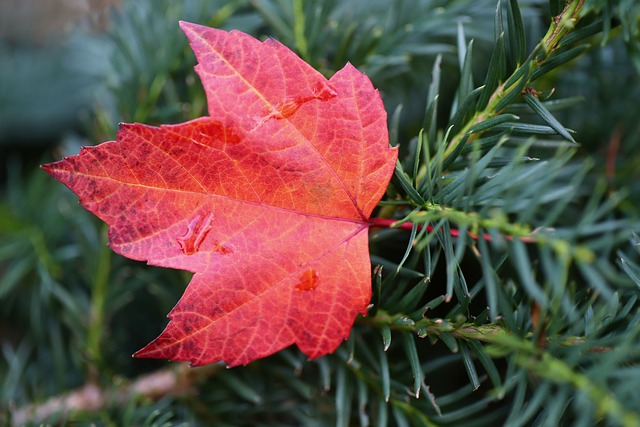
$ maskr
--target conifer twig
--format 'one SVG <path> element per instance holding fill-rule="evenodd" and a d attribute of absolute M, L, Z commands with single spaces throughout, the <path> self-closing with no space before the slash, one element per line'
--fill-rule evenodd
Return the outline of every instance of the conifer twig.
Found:
<path fill-rule="evenodd" d="M 369 222 L 371 227 L 392 228 L 407 230 L 411 230 L 414 225 L 413 223 L 408 221 L 404 222 L 397 220 L 382 218 L 371 218 Z M 535 243 L 536 241 L 535 237 L 531 236 L 520 236 L 502 235 L 502 237 L 508 240 L 512 240 L 515 238 L 525 243 Z M 483 233 L 479 235 L 467 230 L 467 235 L 474 240 L 478 240 L 481 235 L 483 239 L 487 241 L 494 241 L 493 237 L 487 233 Z M 454 229 L 450 229 L 450 235 L 455 238 L 460 236 L 460 230 Z M 434 229 L 432 225 L 427 225 L 426 228 L 428 232 L 432 232 Z M 422 229 L 423 225 L 418 225 L 418 230 Z"/>
<path fill-rule="evenodd" d="M 514 70 L 510 77 L 500 84 L 491 95 L 485 108 L 475 113 L 467 123 L 456 134 L 451 140 L 445 151 L 445 158 L 455 151 L 460 143 L 469 143 L 478 138 L 481 132 L 476 132 L 465 140 L 465 136 L 474 126 L 499 114 L 507 106 L 501 101 L 509 96 L 513 91 L 524 85 L 518 83 L 522 83 L 521 79 L 525 79 L 527 84 L 531 79 L 531 71 L 541 66 L 555 52 L 563 38 L 572 31 L 580 18 L 580 14 L 585 4 L 585 0 L 572 0 L 567 3 L 563 11 L 553 18 L 547 32 L 526 60 Z"/>

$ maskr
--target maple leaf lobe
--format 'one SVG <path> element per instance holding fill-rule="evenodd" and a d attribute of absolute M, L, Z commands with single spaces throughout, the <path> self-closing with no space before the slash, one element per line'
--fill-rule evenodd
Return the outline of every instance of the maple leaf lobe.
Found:
<path fill-rule="evenodd" d="M 348 335 L 357 313 L 365 314 L 371 293 L 368 245 L 368 218 L 383 194 L 395 166 L 397 150 L 389 148 L 385 112 L 379 95 L 367 77 L 348 64 L 328 80 L 276 40 L 261 42 L 239 31 L 226 32 L 184 22 L 180 23 L 198 59 L 197 68 L 207 95 L 209 116 L 176 125 L 123 124 L 115 140 L 81 150 L 79 154 L 43 167 L 46 171 L 77 193 L 83 206 L 109 224 L 110 247 L 116 252 L 153 265 L 186 270 L 195 273 L 182 298 L 167 317 L 171 320 L 161 335 L 135 355 L 188 361 L 195 366 L 224 360 L 230 366 L 245 364 L 295 343 L 310 359 L 332 352 Z"/>

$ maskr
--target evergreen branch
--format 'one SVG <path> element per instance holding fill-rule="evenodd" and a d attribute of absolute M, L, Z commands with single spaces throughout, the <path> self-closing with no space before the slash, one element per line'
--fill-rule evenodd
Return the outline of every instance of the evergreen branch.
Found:
<path fill-rule="evenodd" d="M 509 344 L 511 350 L 525 351 L 525 353 L 533 351 L 544 353 L 545 348 L 552 342 L 555 346 L 569 348 L 573 347 L 580 348 L 586 353 L 603 353 L 615 350 L 614 346 L 592 346 L 586 350 L 583 349 L 588 342 L 585 336 L 566 336 L 561 338 L 557 335 L 552 338 L 548 337 L 541 342 L 529 340 L 535 337 L 535 332 L 525 332 L 524 337 L 519 337 L 503 325 L 497 323 L 485 324 L 479 324 L 467 322 L 463 323 L 453 323 L 446 319 L 421 317 L 418 321 L 402 313 L 393 314 L 380 308 L 374 316 L 362 317 L 357 318 L 357 323 L 371 325 L 381 330 L 387 328 L 393 331 L 414 334 L 421 338 L 431 337 L 438 338 L 447 335 L 468 342 L 480 341 L 488 344 L 503 345 Z M 511 353 L 505 350 L 502 356 Z"/>
<path fill-rule="evenodd" d="M 384 218 L 371 218 L 370 227 L 377 227 L 410 230 L 418 223 L 420 230 L 424 227 L 429 234 L 435 230 L 434 226 L 424 223 L 436 223 L 442 219 L 446 219 L 466 229 L 471 229 L 465 233 L 474 240 L 478 240 L 481 236 L 485 241 L 492 242 L 500 239 L 511 240 L 517 239 L 525 243 L 536 243 L 542 246 L 549 246 L 563 259 L 569 258 L 582 262 L 592 262 L 595 258 L 594 252 L 588 247 L 568 240 L 555 237 L 551 234 L 542 232 L 542 228 L 531 231 L 527 225 L 510 223 L 504 218 L 490 218 L 482 217 L 475 212 L 467 212 L 436 204 L 429 204 L 429 209 L 412 212 L 405 220 L 396 220 Z M 455 238 L 460 237 L 460 229 L 448 229 L 450 236 Z M 480 229 L 491 230 L 497 230 L 500 234 L 481 233 Z"/>
<path fill-rule="evenodd" d="M 490 230 L 498 230 L 506 240 L 510 240 L 516 238 L 524 242 L 531 243 L 537 241 L 534 235 L 527 225 L 514 224 L 507 222 L 505 218 L 490 218 L 482 217 L 475 212 L 466 212 L 450 207 L 434 203 L 429 203 L 423 210 L 412 213 L 409 218 L 412 221 L 421 224 L 429 222 L 436 222 L 442 219 L 448 220 L 461 227 L 470 229 L 469 235 L 477 241 L 481 229 Z M 481 235 L 487 240 L 491 241 L 495 239 L 490 235 L 486 233 Z"/>
<path fill-rule="evenodd" d="M 558 46 L 558 45 L 567 34 L 574 30 L 576 25 L 580 18 L 580 15 L 585 4 L 586 0 L 572 0 L 567 2 L 564 9 L 560 14 L 555 16 L 551 26 L 539 45 L 545 48 L 545 56 L 542 58 L 537 58 L 538 64 L 535 65 L 539 66 Z"/>
<path fill-rule="evenodd" d="M 530 82 L 532 71 L 541 67 L 550 56 L 558 49 L 558 45 L 566 35 L 572 31 L 580 18 L 580 13 L 585 5 L 585 0 L 574 0 L 567 3 L 564 9 L 559 15 L 555 16 L 547 32 L 524 63 L 516 68 L 511 75 L 505 82 L 498 85 L 489 98 L 487 105 L 480 111 L 476 112 L 456 134 L 450 141 L 445 151 L 445 158 L 454 152 L 475 126 L 500 114 L 521 92 Z M 482 132 L 477 132 L 467 138 L 466 143 L 471 142 L 479 137 Z"/>
<path fill-rule="evenodd" d="M 548 352 L 535 346 L 531 341 L 517 340 L 512 336 L 496 334 L 492 336 L 494 345 L 486 349 L 492 356 L 502 356 L 509 355 L 513 357 L 516 363 L 538 377 L 556 384 L 571 384 L 576 390 L 585 394 L 595 406 L 598 417 L 605 415 L 626 427 L 632 427 L 640 425 L 640 413 L 627 410 L 603 385 L 596 384 L 587 376 L 580 373 L 563 361 L 554 357 Z"/>
<path fill-rule="evenodd" d="M 405 395 L 393 395 L 383 389 L 390 386 L 382 387 L 381 380 L 378 375 L 363 367 L 359 362 L 354 360 L 344 352 L 339 351 L 338 354 L 344 365 L 355 377 L 358 382 L 366 384 L 369 389 L 374 391 L 383 402 L 388 403 L 402 411 L 409 416 L 419 421 L 423 426 L 435 427 L 438 425 L 430 419 L 424 412 L 407 401 Z M 412 396 L 417 399 L 419 396 Z"/>
<path fill-rule="evenodd" d="M 415 334 L 422 338 L 430 336 L 444 339 L 448 336 L 468 342 L 483 342 L 490 345 L 485 349 L 492 358 L 506 357 L 514 360 L 516 364 L 539 378 L 558 385 L 569 384 L 577 391 L 586 395 L 593 403 L 599 416 L 606 416 L 624 426 L 633 426 L 640 425 L 640 413 L 626 409 L 612 393 L 593 381 L 590 376 L 578 372 L 563 360 L 553 356 L 546 346 L 552 342 L 550 338 L 543 340 L 532 340 L 536 335 L 531 332 L 520 338 L 499 324 L 478 325 L 472 323 L 454 324 L 444 319 L 433 319 L 425 318 L 414 320 L 401 314 L 391 314 L 383 310 L 378 310 L 375 316 L 358 320 L 361 322 L 405 333 Z M 615 351 L 616 347 L 592 345 L 586 348 L 587 340 L 583 337 L 567 337 L 561 338 L 556 335 L 553 339 L 554 348 L 574 348 L 584 354 L 601 354 Z M 632 356 L 627 351 L 623 351 L 627 358 Z"/>
<path fill-rule="evenodd" d="M 456 325 L 444 319 L 433 319 L 424 317 L 419 320 L 415 320 L 408 317 L 404 314 L 392 314 L 379 308 L 375 316 L 367 317 L 361 317 L 356 320 L 360 323 L 370 324 L 378 328 L 387 327 L 392 330 L 412 333 L 418 335 L 421 339 L 430 336 L 437 337 L 447 334 L 451 335 L 457 339 L 462 339 L 466 341 L 473 341 L 475 340 L 488 343 L 492 343 L 497 342 L 493 335 L 504 335 L 509 333 L 505 328 L 497 324 L 479 325 L 472 323 L 467 323 Z"/>
<path fill-rule="evenodd" d="M 412 230 L 415 225 L 414 223 L 407 221 L 397 220 L 382 218 L 371 218 L 369 222 L 371 227 L 376 227 L 397 229 L 408 230 Z M 516 238 L 528 243 L 532 243 L 536 241 L 534 237 L 524 235 L 520 236 L 502 235 L 499 237 L 509 240 Z M 467 235 L 474 240 L 478 240 L 481 235 L 483 239 L 487 241 L 494 241 L 494 237 L 488 233 L 476 234 L 470 231 L 467 231 Z M 429 224 L 425 227 L 419 225 L 417 229 L 419 231 L 425 228 L 428 233 L 434 232 L 434 227 Z M 456 238 L 460 236 L 460 230 L 456 229 L 449 229 L 450 236 Z"/>

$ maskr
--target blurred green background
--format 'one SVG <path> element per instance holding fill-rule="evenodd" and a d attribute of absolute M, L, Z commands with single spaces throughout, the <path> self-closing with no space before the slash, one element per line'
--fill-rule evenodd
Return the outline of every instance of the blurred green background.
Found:
<path fill-rule="evenodd" d="M 295 50 L 304 59 L 328 76 L 349 61 L 366 73 L 379 88 L 390 116 L 402 105 L 398 128 L 400 144 L 416 135 L 422 124 L 433 63 L 442 54 L 441 123 L 447 123 L 447 111 L 458 85 L 457 38 L 459 25 L 475 44 L 474 72 L 480 82 L 493 46 L 495 1 L 303 1 L 127 0 L 0 0 L 0 413 L 23 416 L 27 406 L 90 384 L 116 393 L 80 415 L 47 414 L 49 423 L 92 422 L 102 425 L 165 425 L 185 423 L 225 425 L 312 425 L 320 414 L 334 414 L 333 398 L 315 392 L 299 371 L 305 358 L 292 349 L 239 370 L 227 371 L 214 366 L 179 375 L 187 383 L 175 384 L 155 400 L 117 395 L 143 374 L 163 369 L 180 373 L 180 367 L 160 361 L 135 360 L 129 356 L 158 335 L 188 281 L 189 274 L 153 268 L 115 256 L 106 246 L 106 227 L 77 205 L 77 198 L 37 167 L 78 152 L 80 147 L 114 139 L 118 122 L 177 123 L 207 114 L 204 94 L 192 67 L 196 64 L 176 21 L 184 20 L 225 29 L 237 28 L 262 39 L 271 35 Z M 581 155 L 593 159 L 599 172 L 609 178 L 612 188 L 640 179 L 640 107 L 639 60 L 617 29 L 603 48 L 597 39 L 592 49 L 561 72 L 547 76 L 539 89 L 554 88 L 559 97 L 582 96 L 581 106 L 558 114 L 562 122 L 578 132 Z M 520 1 L 529 38 L 536 41 L 546 29 L 546 1 Z M 331 362 L 322 361 L 305 370 L 326 382 Z M 630 211 L 640 197 L 640 186 L 635 185 L 628 199 Z M 301 15 L 308 43 L 300 43 Z"/>

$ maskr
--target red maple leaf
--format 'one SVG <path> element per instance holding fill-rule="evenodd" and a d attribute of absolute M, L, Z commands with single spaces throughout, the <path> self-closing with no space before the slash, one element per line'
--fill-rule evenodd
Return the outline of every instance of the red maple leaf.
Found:
<path fill-rule="evenodd" d="M 154 265 L 187 270 L 195 273 L 182 298 L 168 316 L 171 321 L 161 335 L 134 356 L 187 361 L 196 366 L 224 360 L 229 366 L 245 364 L 278 351 L 294 343 L 312 359 L 333 351 L 348 336 L 357 313 L 365 314 L 371 291 L 368 232 L 370 214 L 384 193 L 396 162 L 397 150 L 389 147 L 385 112 L 379 95 L 367 77 L 348 64 L 328 80 L 280 43 L 271 39 L 263 43 L 239 31 L 226 32 L 188 23 L 181 23 L 199 62 L 196 68 L 206 91 L 209 116 L 176 125 L 148 126 L 140 124 L 122 124 L 115 141 L 83 148 L 79 154 L 42 167 L 77 194 L 83 206 L 109 224 L 110 247 L 119 254 Z"/>

